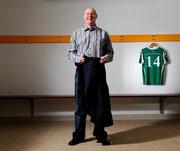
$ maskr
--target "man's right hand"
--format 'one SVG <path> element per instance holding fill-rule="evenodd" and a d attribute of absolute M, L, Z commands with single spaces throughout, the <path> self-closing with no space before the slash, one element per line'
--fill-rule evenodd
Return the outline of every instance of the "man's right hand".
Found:
<path fill-rule="evenodd" d="M 85 58 L 82 56 L 80 56 L 78 62 L 79 64 L 83 64 L 85 62 Z"/>

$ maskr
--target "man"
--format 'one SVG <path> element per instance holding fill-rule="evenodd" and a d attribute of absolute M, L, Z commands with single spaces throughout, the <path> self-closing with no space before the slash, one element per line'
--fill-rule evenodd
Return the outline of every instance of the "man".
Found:
<path fill-rule="evenodd" d="M 112 46 L 108 33 L 104 30 L 96 26 L 96 22 L 97 16 L 96 10 L 93 8 L 86 8 L 84 12 L 84 16 L 83 17 L 85 25 L 84 27 L 77 30 L 73 32 L 71 39 L 70 46 L 70 50 L 68 54 L 70 60 L 71 60 L 76 64 L 75 85 L 76 108 L 75 115 L 75 130 L 73 133 L 73 137 L 69 144 L 70 145 L 75 145 L 81 143 L 85 141 L 85 136 L 86 116 L 88 115 L 92 118 L 90 119 L 94 124 L 94 129 L 93 134 L 96 138 L 98 142 L 103 144 L 101 145 L 110 145 L 111 143 L 107 137 L 107 133 L 104 128 L 113 125 L 110 103 L 108 86 L 106 82 L 106 73 L 104 64 L 112 61 L 114 52 Z"/>

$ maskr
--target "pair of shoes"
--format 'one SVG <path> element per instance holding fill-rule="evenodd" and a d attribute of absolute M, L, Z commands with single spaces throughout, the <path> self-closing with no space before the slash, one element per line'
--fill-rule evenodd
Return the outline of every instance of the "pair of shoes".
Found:
<path fill-rule="evenodd" d="M 85 141 L 84 139 L 80 139 L 74 138 L 70 141 L 69 141 L 68 145 L 72 145 L 70 146 L 76 145 Z"/>
<path fill-rule="evenodd" d="M 102 145 L 111 145 L 111 143 L 109 139 L 107 138 L 103 138 L 101 139 L 97 139 L 97 143 L 102 143 Z"/>

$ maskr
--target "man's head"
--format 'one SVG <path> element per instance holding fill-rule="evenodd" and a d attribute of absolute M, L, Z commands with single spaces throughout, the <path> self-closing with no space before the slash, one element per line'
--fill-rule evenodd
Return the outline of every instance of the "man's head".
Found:
<path fill-rule="evenodd" d="M 93 8 L 86 8 L 84 12 L 84 16 L 83 17 L 84 21 L 87 26 L 95 26 L 96 24 L 97 14 L 95 9 Z"/>

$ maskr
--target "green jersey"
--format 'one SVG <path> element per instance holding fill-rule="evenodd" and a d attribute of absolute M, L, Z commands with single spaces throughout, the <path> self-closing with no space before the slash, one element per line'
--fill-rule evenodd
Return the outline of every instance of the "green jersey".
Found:
<path fill-rule="evenodd" d="M 157 49 L 152 49 L 147 47 L 143 49 L 142 49 L 140 53 L 139 63 L 142 63 L 142 68 L 143 80 L 143 84 L 150 85 L 161 85 L 163 84 L 164 66 L 166 62 L 168 62 L 167 54 L 165 50 L 166 49 L 164 49 L 160 47 L 155 48 Z"/>

